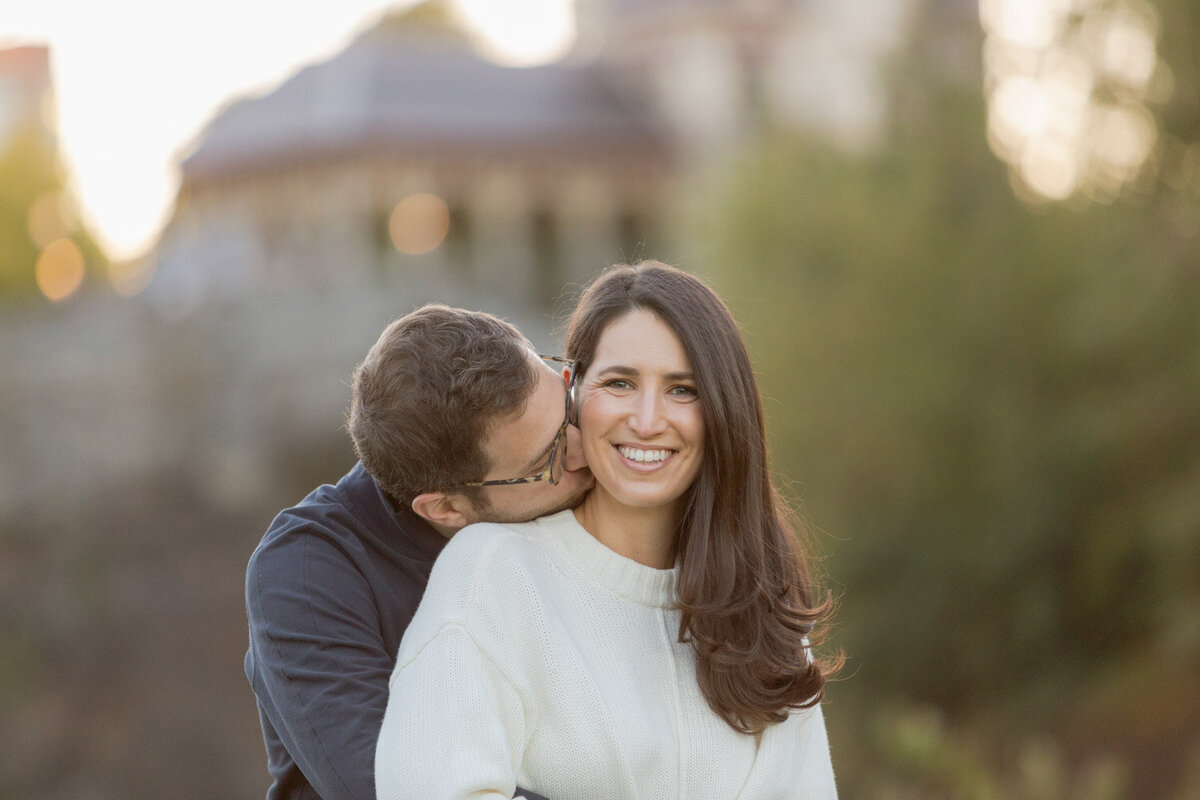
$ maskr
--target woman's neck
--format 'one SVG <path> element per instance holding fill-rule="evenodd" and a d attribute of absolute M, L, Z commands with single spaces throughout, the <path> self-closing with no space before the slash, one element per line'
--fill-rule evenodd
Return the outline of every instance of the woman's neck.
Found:
<path fill-rule="evenodd" d="M 618 502 L 601 487 L 597 486 L 574 511 L 577 520 L 585 530 L 608 548 L 625 557 L 655 569 L 667 569 L 674 566 L 678 512 L 676 505 L 647 508 L 632 507 Z"/>

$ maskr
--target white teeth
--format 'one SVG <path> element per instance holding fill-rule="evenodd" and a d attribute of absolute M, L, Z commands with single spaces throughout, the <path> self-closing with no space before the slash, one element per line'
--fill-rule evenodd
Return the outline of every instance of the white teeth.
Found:
<path fill-rule="evenodd" d="M 644 450 L 623 446 L 618 446 L 619 452 L 628 459 L 640 462 L 655 462 L 664 461 L 670 455 L 671 451 L 667 450 Z"/>

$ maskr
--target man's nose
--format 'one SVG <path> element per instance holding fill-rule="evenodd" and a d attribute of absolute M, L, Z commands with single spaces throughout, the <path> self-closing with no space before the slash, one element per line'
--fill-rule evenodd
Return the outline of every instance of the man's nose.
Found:
<path fill-rule="evenodd" d="M 583 450 L 581 433 L 576 425 L 572 424 L 567 427 L 566 436 L 567 442 L 564 469 L 570 471 L 575 471 L 588 467 Z"/>

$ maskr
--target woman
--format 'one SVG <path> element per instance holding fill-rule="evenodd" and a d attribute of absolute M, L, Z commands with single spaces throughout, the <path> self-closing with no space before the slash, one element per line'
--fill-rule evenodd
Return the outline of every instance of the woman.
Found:
<path fill-rule="evenodd" d="M 819 703 L 830 667 L 809 655 L 808 636 L 829 605 L 816 603 L 804 562 L 782 517 L 769 475 L 760 398 L 741 335 L 723 303 L 700 280 L 660 263 L 608 270 L 584 293 L 567 332 L 577 421 L 596 486 L 579 507 L 526 524 L 469 526 L 454 537 L 436 564 L 424 600 L 402 643 L 376 755 L 378 797 L 510 797 L 517 784 L 556 800 L 575 798 L 834 798 L 836 791 Z"/>

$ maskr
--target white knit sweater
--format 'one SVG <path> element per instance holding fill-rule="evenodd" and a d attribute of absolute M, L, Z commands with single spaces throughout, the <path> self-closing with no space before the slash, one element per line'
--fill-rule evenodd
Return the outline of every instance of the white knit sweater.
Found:
<path fill-rule="evenodd" d="M 829 800 L 837 797 L 821 708 L 798 711 L 757 738 L 736 733 L 710 709 L 698 688 L 692 647 L 678 642 L 679 613 L 672 608 L 678 570 L 656 570 L 620 556 L 599 543 L 567 511 L 528 524 L 473 524 L 456 535 L 438 558 L 423 601 L 402 642 L 376 752 L 376 786 L 379 799 L 511 798 L 517 785 L 555 800 L 579 798 L 721 800 L 782 798 Z"/>

